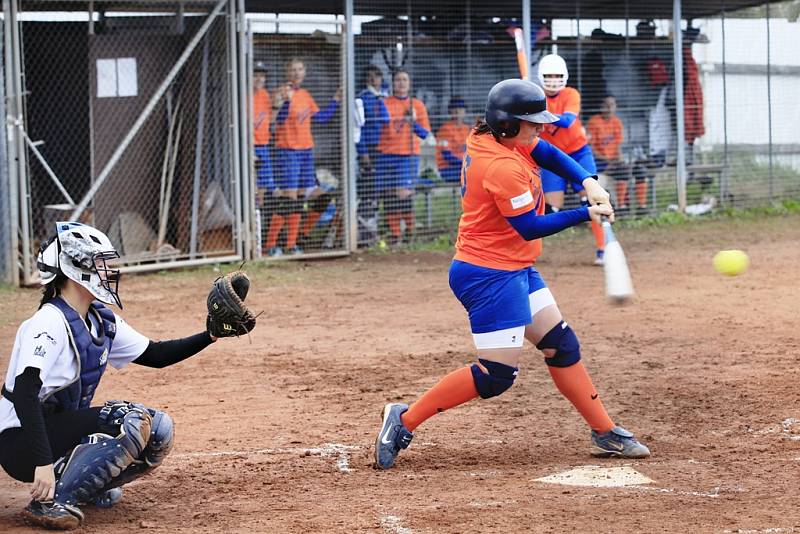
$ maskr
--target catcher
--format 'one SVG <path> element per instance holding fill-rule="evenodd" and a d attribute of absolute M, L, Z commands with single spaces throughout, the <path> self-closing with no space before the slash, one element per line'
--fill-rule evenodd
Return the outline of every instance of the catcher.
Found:
<path fill-rule="evenodd" d="M 106 235 L 92 227 L 73 222 L 57 222 L 55 236 L 41 246 L 37 261 L 44 289 L 39 310 L 19 327 L 0 399 L 0 465 L 14 479 L 31 483 L 31 501 L 21 514 L 28 523 L 52 529 L 68 530 L 80 526 L 84 517 L 79 506 L 90 505 L 108 507 L 122 499 L 122 486 L 159 466 L 173 447 L 173 421 L 167 413 L 127 401 L 109 401 L 91 408 L 92 398 L 108 363 L 118 369 L 131 362 L 148 367 L 163 368 L 193 356 L 220 337 L 246 334 L 255 327 L 255 316 L 243 305 L 250 283 L 244 272 L 234 272 L 216 280 L 208 297 L 208 317 L 205 331 L 183 339 L 155 342 L 140 334 L 106 305 L 122 307 L 118 293 L 119 270 L 110 268 L 107 262 L 119 256 Z"/>

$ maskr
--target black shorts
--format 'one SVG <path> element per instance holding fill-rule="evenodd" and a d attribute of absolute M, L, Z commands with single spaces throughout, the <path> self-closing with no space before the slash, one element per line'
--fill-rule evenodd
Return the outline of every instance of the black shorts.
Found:
<path fill-rule="evenodd" d="M 88 435 L 100 432 L 99 425 L 99 414 L 102 407 L 95 407 L 81 410 L 44 414 L 44 421 L 54 462 L 69 452 L 83 440 Z M 0 435 L 0 464 L 7 473 L 16 480 L 23 482 L 33 482 L 35 466 L 28 439 L 21 427 L 5 429 Z"/>

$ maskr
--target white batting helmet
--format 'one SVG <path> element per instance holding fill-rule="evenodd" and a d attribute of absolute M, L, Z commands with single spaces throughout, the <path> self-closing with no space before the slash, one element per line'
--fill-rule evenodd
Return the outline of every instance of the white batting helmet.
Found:
<path fill-rule="evenodd" d="M 563 58 L 556 54 L 550 54 L 545 56 L 539 61 L 538 68 L 538 77 L 541 84 L 544 89 L 549 92 L 556 93 L 562 90 L 566 85 L 569 76 L 567 66 Z M 553 75 L 561 77 L 555 77 L 545 78 L 545 75 Z"/>
<path fill-rule="evenodd" d="M 43 285 L 53 281 L 59 272 L 89 290 L 91 294 L 101 302 L 122 307 L 118 294 L 119 270 L 108 268 L 107 261 L 120 256 L 106 235 L 93 227 L 76 222 L 56 222 L 56 235 L 41 246 L 37 259 L 37 264 Z"/>

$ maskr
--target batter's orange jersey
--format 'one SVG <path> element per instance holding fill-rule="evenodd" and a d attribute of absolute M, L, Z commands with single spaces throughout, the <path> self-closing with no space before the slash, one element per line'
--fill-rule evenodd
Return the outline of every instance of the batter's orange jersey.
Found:
<path fill-rule="evenodd" d="M 572 87 L 566 87 L 554 96 L 547 96 L 547 110 L 558 115 L 568 112 L 574 113 L 577 119 L 567 128 L 563 128 L 552 125 L 546 125 L 545 130 L 540 137 L 568 154 L 576 151 L 587 144 L 587 139 L 579 117 L 581 102 L 580 93 Z M 551 134 L 551 129 L 556 130 Z"/>
<path fill-rule="evenodd" d="M 442 169 L 451 166 L 442 155 L 442 150 L 449 150 L 456 158 L 463 159 L 466 148 L 466 141 L 471 129 L 468 125 L 459 120 L 455 119 L 443 124 L 436 134 L 437 145 L 436 154 L 438 168 Z"/>
<path fill-rule="evenodd" d="M 255 145 L 265 145 L 269 144 L 270 138 L 270 127 L 272 108 L 269 92 L 262 88 L 254 90 L 253 99 L 253 133 Z"/>
<path fill-rule="evenodd" d="M 276 126 L 276 147 L 297 150 L 309 149 L 315 147 L 311 131 L 312 116 L 320 110 L 310 93 L 304 89 L 300 88 L 295 90 L 290 103 L 287 117 L 284 122 Z"/>
<path fill-rule="evenodd" d="M 412 131 L 411 112 L 411 103 L 413 99 L 413 109 L 416 115 L 416 122 L 426 130 L 431 131 L 427 110 L 424 105 L 419 99 L 401 98 L 391 96 L 383 100 L 389 114 L 390 121 L 383 126 L 378 147 L 379 152 L 386 154 L 403 155 L 418 155 L 420 151 L 420 138 Z"/>
<path fill-rule="evenodd" d="M 596 114 L 591 117 L 587 124 L 587 129 L 592 149 L 594 154 L 606 160 L 617 160 L 620 156 L 620 145 L 624 139 L 623 126 L 621 120 L 616 116 L 612 116 L 607 120 L 600 114 Z"/>
<path fill-rule="evenodd" d="M 506 219 L 535 210 L 538 215 L 544 214 L 545 205 L 539 169 L 529 154 L 538 141 L 531 146 L 514 150 L 504 147 L 490 134 L 478 135 L 473 131 L 468 138 L 461 179 L 462 211 L 457 238 L 455 259 L 483 267 L 504 270 L 518 270 L 531 266 L 542 251 L 542 239 L 527 241 L 519 235 Z"/>

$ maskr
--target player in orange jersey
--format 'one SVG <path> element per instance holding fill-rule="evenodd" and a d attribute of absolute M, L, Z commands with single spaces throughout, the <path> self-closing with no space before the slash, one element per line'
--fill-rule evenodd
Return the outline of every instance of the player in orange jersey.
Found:
<path fill-rule="evenodd" d="M 260 212 L 262 234 L 259 238 L 263 244 L 266 237 L 268 223 L 276 205 L 277 197 L 273 196 L 276 190 L 270 154 L 270 128 L 274 118 L 270 94 L 266 87 L 268 69 L 265 63 L 259 61 L 254 64 L 253 75 L 253 137 L 256 172 L 256 205 Z"/>
<path fill-rule="evenodd" d="M 525 338 L 542 351 L 556 388 L 570 400 L 591 427 L 592 455 L 637 458 L 649 456 L 649 449 L 609 418 L 582 362 L 579 340 L 561 314 L 554 297 L 533 265 L 541 250 L 541 238 L 602 215 L 614 217 L 608 194 L 590 173 L 557 148 L 537 138 L 544 126 L 559 119 L 547 111 L 543 90 L 529 81 L 515 79 L 498 83 L 489 92 L 484 120 L 480 120 L 469 136 L 461 180 L 463 214 L 459 226 L 455 257 L 450 267 L 450 287 L 467 310 L 477 353 L 477 362 L 448 374 L 410 406 L 391 402 L 384 407 L 382 425 L 375 442 L 375 467 L 385 469 L 392 467 L 400 450 L 409 447 L 415 428 L 434 415 L 481 396 L 484 400 L 504 393 L 516 380 Z M 539 172 L 540 165 L 584 187 L 591 206 L 545 214 L 543 192 Z"/>
<path fill-rule="evenodd" d="M 617 207 L 618 211 L 628 211 L 628 182 L 633 170 L 621 159 L 620 146 L 624 139 L 624 130 L 622 122 L 616 114 L 617 104 L 614 96 L 609 95 L 604 98 L 601 108 L 601 113 L 591 117 L 587 124 L 587 131 L 593 151 L 595 155 L 598 172 L 607 174 L 615 180 Z M 636 182 L 637 207 L 646 206 L 647 194 L 647 184 L 646 177 L 639 172 L 635 172 Z"/>
<path fill-rule="evenodd" d="M 542 138 L 566 153 L 592 174 L 596 174 L 595 162 L 580 120 L 580 95 L 578 91 L 565 85 L 568 79 L 568 70 L 563 58 L 555 54 L 548 54 L 541 59 L 538 66 L 538 76 L 547 98 L 548 111 L 558 116 L 558 121 L 545 127 Z M 562 177 L 543 168 L 542 173 L 542 181 L 548 212 L 563 209 L 565 192 L 568 184 Z M 592 220 L 591 225 L 596 245 L 595 265 L 603 265 L 604 237 L 600 224 Z M 586 205 L 586 194 L 582 185 L 572 183 L 572 188 L 579 196 L 583 205 Z"/>
<path fill-rule="evenodd" d="M 438 171 L 445 182 L 459 182 L 463 158 L 466 148 L 466 141 L 471 128 L 466 123 L 466 103 L 459 97 L 453 97 L 447 107 L 450 114 L 450 120 L 444 123 L 436 133 L 437 147 L 436 155 Z"/>
<path fill-rule="evenodd" d="M 410 96 L 411 82 L 409 73 L 404 70 L 396 70 L 393 75 L 393 95 L 383 100 L 391 120 L 383 126 L 378 147 L 379 152 L 376 164 L 376 188 L 383 200 L 386 217 L 395 243 L 400 244 L 403 240 L 401 223 L 405 222 L 407 231 L 412 232 L 414 227 L 413 194 L 418 181 L 419 167 L 420 141 L 429 135 L 431 128 L 426 107 L 421 101 Z"/>
<path fill-rule="evenodd" d="M 288 226 L 286 247 L 291 254 L 302 253 L 297 243 L 301 219 L 306 196 L 315 191 L 317 186 L 313 154 L 314 143 L 310 123 L 325 124 L 335 115 L 341 96 L 341 89 L 337 91 L 324 110 L 320 110 L 310 93 L 301 87 L 306 75 L 306 68 L 302 59 L 292 58 L 286 64 L 287 82 L 276 92 L 275 105 L 278 110 L 276 121 L 276 137 L 278 172 L 277 184 L 281 201 L 278 211 L 272 217 L 266 243 L 269 256 L 282 255 L 282 250 L 277 247 L 277 240 L 285 220 Z M 310 221 L 316 223 L 330 201 L 330 195 L 326 193 L 311 200 L 306 226 L 311 227 Z"/>

